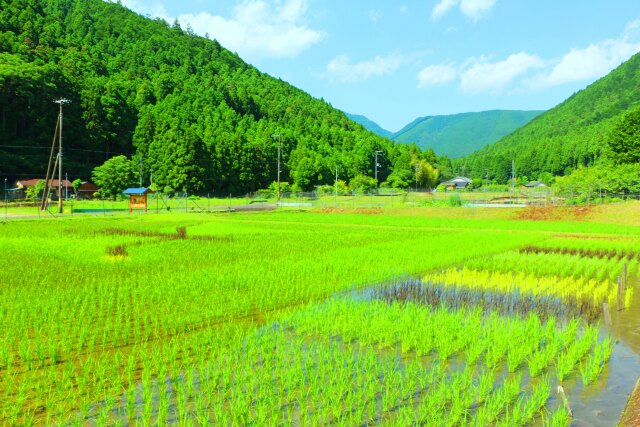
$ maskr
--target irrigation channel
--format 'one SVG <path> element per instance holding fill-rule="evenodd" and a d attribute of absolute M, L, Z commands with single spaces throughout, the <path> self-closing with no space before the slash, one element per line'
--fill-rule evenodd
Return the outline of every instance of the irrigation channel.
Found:
<path fill-rule="evenodd" d="M 159 424 L 170 423 L 280 425 L 413 425 L 417 413 L 423 425 L 510 425 L 511 416 L 520 413 L 518 425 L 542 425 L 544 414 L 559 413 L 566 403 L 556 389 L 561 384 L 573 414 L 569 426 L 617 426 L 640 374 L 640 296 L 636 262 L 626 287 L 632 290 L 623 310 L 611 309 L 611 327 L 605 324 L 601 301 L 613 302 L 609 290 L 599 291 L 595 283 L 575 280 L 576 291 L 590 285 L 589 295 L 521 291 L 492 289 L 496 279 L 506 280 L 498 268 L 501 256 L 527 257 L 529 269 L 535 258 L 548 262 L 558 257 L 554 248 L 529 249 L 493 257 L 493 271 L 485 275 L 459 268 L 362 287 L 283 314 L 274 323 L 254 318 L 255 329 L 229 345 L 228 351 L 175 375 L 149 376 L 132 389 L 108 401 L 98 402 L 78 418 L 98 425 L 118 421 L 123 425 L 144 420 Z M 463 280 L 466 273 L 478 281 L 486 280 L 485 287 L 473 288 L 435 281 L 428 278 Z M 631 404 L 622 419 L 622 426 L 638 425 L 639 409 Z M 493 338 L 504 336 L 502 353 L 493 351 Z M 513 272 L 512 281 L 525 285 L 531 277 Z M 440 326 L 453 327 L 464 339 L 440 330 Z M 612 270 L 626 262 L 621 256 L 608 264 Z M 527 342 L 527 334 L 537 335 L 542 340 Z M 595 356 L 597 373 L 588 372 Z M 478 337 L 463 330 L 475 326 Z M 535 286 L 544 286 L 546 280 L 539 276 Z M 489 401 L 502 401 L 496 411 Z M 449 418 L 455 409 L 459 411 L 452 423 Z M 569 367 L 561 366 L 561 360 L 569 360 Z M 519 347 L 529 347 L 518 357 Z"/>

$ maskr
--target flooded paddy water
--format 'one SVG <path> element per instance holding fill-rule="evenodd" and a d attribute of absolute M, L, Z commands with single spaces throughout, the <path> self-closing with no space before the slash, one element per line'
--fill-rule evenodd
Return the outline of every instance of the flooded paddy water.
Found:
<path fill-rule="evenodd" d="M 586 386 L 581 381 L 579 372 L 562 383 L 573 414 L 571 425 L 588 427 L 621 425 L 634 426 L 640 425 L 640 386 L 632 393 L 640 380 L 640 292 L 635 293 L 630 306 L 624 310 L 613 310 L 611 314 L 612 326 L 607 329 L 602 311 L 585 304 L 567 304 L 556 298 L 546 296 L 538 297 L 528 294 L 473 291 L 431 283 L 426 283 L 417 278 L 404 279 L 370 287 L 353 293 L 355 299 L 379 299 L 389 303 L 410 301 L 435 307 L 442 306 L 452 309 L 463 307 L 476 307 L 487 313 L 496 312 L 504 316 L 524 316 L 534 314 L 544 321 L 551 316 L 562 322 L 577 316 L 589 322 L 600 322 L 600 336 L 611 336 L 615 341 L 611 356 L 604 368 L 601 377 L 595 382 Z M 552 410 L 562 403 L 558 396 L 552 396 L 546 406 Z M 525 374 L 524 381 L 530 380 Z M 561 385 L 557 380 L 552 384 Z M 556 374 L 550 371 L 552 377 Z"/>
<path fill-rule="evenodd" d="M 359 425 L 397 424 L 405 412 L 417 412 L 429 403 L 431 390 L 454 386 L 470 372 L 469 385 L 478 386 L 486 370 L 473 365 L 469 370 L 465 352 L 456 352 L 443 360 L 437 352 L 422 353 L 415 349 L 406 350 L 402 342 L 378 342 L 343 334 L 329 333 L 304 326 L 304 319 L 291 315 L 275 323 L 266 323 L 247 336 L 225 356 L 215 357 L 199 367 L 167 376 L 161 381 L 152 377 L 121 396 L 98 403 L 82 416 L 86 421 L 100 425 L 106 420 L 124 425 L 148 421 L 166 423 L 197 422 L 200 426 L 209 423 L 231 425 L 239 419 L 233 415 L 246 410 L 243 420 L 282 425 L 309 425 L 317 422 L 326 425 L 342 425 L 350 417 L 367 420 Z M 636 295 L 629 310 L 612 313 L 612 328 L 599 327 L 600 338 L 609 334 L 616 339 L 611 356 L 599 378 L 589 385 L 584 385 L 578 368 L 561 383 L 556 379 L 555 367 L 550 367 L 544 375 L 533 378 L 523 364 L 513 372 L 504 359 L 491 372 L 491 389 L 499 390 L 511 381 L 518 381 L 524 394 L 531 395 L 542 381 L 553 390 L 545 403 L 546 411 L 556 411 L 563 403 L 561 396 L 555 393 L 557 385 L 562 384 L 573 412 L 570 426 L 615 426 L 640 373 L 640 315 L 640 293 Z M 346 299 L 365 304 L 381 300 L 397 306 L 401 295 L 407 303 L 419 293 L 420 280 L 411 279 L 355 291 Z M 499 314 L 506 317 L 526 317 L 549 307 L 560 326 L 579 315 L 579 311 L 563 312 L 555 301 L 549 300 L 531 310 L 533 303 L 525 296 L 530 305 L 518 308 L 517 300 L 510 300 Z M 447 305 L 447 293 L 440 290 L 440 300 L 429 291 L 429 305 Z M 470 406 L 469 418 L 459 425 L 471 424 L 482 405 L 475 403 Z M 403 388 L 397 397 L 386 397 L 390 387 Z M 494 305 L 479 305 L 486 315 L 495 309 Z M 543 420 L 538 414 L 530 425 L 543 425 Z M 214 409 L 201 411 L 215 400 Z M 317 317 L 318 312 L 311 311 L 306 317 Z M 346 384 L 341 389 L 338 383 L 343 380 Z M 347 400 L 331 398 L 335 394 Z M 452 310 L 457 302 L 449 301 Z M 289 374 L 298 371 L 298 378 Z"/>

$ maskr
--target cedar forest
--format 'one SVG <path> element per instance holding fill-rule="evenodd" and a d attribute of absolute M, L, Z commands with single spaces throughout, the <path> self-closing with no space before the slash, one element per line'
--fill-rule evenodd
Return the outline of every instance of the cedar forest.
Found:
<path fill-rule="evenodd" d="M 236 194 L 265 188 L 276 179 L 278 143 L 282 151 L 281 181 L 293 183 L 299 190 L 312 190 L 314 185 L 333 184 L 336 167 L 340 180 L 348 181 L 362 175 L 373 176 L 375 151 L 380 150 L 378 178 L 392 186 L 406 186 L 414 181 L 415 164 L 433 165 L 446 175 L 451 168 L 449 158 L 437 158 L 432 150 L 422 151 L 414 145 L 400 145 L 369 132 L 324 101 L 315 99 L 285 82 L 262 73 L 213 41 L 193 34 L 190 28 L 183 29 L 176 21 L 172 26 L 160 19 L 146 19 L 117 4 L 93 0 L 1 0 L 0 6 L 0 170 L 17 179 L 44 175 L 58 109 L 51 101 L 62 96 L 72 101 L 64 110 L 65 166 L 70 176 L 88 178 L 94 168 L 114 156 L 127 155 L 147 186 L 152 180 L 160 190 Z"/>
<path fill-rule="evenodd" d="M 58 110 L 53 100 L 62 96 L 72 101 L 64 111 L 64 161 L 69 177 L 89 179 L 93 170 L 114 156 L 127 156 L 132 185 L 141 177 L 144 185 L 154 184 L 158 190 L 224 194 L 241 194 L 266 188 L 276 180 L 278 145 L 282 153 L 281 180 L 304 192 L 334 182 L 335 174 L 353 187 L 374 175 L 376 151 L 381 151 L 377 167 L 378 184 L 403 189 L 417 182 L 419 187 L 431 187 L 463 171 L 472 178 L 484 178 L 503 184 L 511 178 L 511 162 L 514 158 L 519 177 L 551 183 L 560 175 L 559 186 L 587 187 L 597 180 L 606 191 L 640 191 L 640 173 L 638 164 L 640 55 L 636 55 L 603 78 L 496 143 L 459 160 L 437 155 L 431 148 L 424 151 L 414 144 L 398 144 L 366 130 L 323 100 L 319 100 L 281 80 L 264 74 L 213 40 L 195 35 L 191 29 L 135 14 L 119 4 L 94 0 L 0 0 L 0 170 L 11 179 L 43 176 Z"/>

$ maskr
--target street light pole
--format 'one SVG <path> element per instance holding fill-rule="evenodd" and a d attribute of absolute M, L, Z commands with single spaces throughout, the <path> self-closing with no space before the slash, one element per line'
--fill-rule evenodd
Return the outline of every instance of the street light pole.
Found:
<path fill-rule="evenodd" d="M 377 150 L 375 152 L 375 170 L 374 174 L 375 174 L 376 187 L 378 187 L 378 165 L 379 167 L 378 160 L 378 155 L 383 153 L 381 152 L 383 151 Z"/>
<path fill-rule="evenodd" d="M 277 139 L 278 143 L 277 165 L 277 202 L 281 201 L 280 200 L 280 172 L 281 152 L 280 135 L 278 134 L 274 134 L 273 133 L 272 138 Z"/>

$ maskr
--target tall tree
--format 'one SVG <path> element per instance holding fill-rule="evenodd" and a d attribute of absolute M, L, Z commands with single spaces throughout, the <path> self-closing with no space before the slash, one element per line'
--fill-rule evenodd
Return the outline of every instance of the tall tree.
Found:
<path fill-rule="evenodd" d="M 611 152 L 610 156 L 614 163 L 619 164 L 637 163 L 640 162 L 640 107 L 627 113 L 622 118 L 613 128 L 608 138 L 608 145 Z"/>
<path fill-rule="evenodd" d="M 126 189 L 135 185 L 138 178 L 138 175 L 135 164 L 124 155 L 113 157 L 100 166 L 96 167 L 92 173 L 92 179 L 94 183 L 100 187 L 99 192 L 101 196 L 106 196 L 114 199 Z"/>

